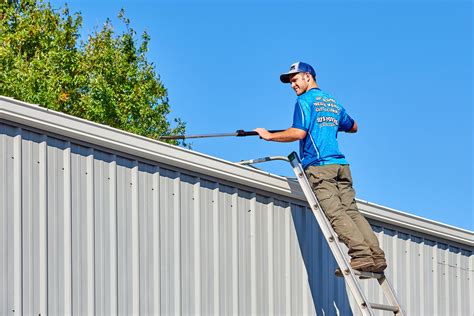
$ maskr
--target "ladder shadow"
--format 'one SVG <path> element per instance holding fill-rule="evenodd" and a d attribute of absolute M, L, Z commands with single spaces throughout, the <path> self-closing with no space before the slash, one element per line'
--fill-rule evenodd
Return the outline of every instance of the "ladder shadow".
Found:
<path fill-rule="evenodd" d="M 336 262 L 328 245 L 310 208 L 303 206 L 292 204 L 291 211 L 294 225 L 302 257 L 304 262 L 308 277 L 309 285 L 317 315 L 352 315 L 353 313 L 349 301 L 346 285 L 343 279 L 335 276 L 334 272 L 337 267 Z"/>

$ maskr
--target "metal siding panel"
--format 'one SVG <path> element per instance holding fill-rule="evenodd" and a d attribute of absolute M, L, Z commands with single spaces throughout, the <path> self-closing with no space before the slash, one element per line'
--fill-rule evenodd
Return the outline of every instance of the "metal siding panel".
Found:
<path fill-rule="evenodd" d="M 64 167 L 64 151 L 69 144 L 54 138 L 47 138 L 47 218 L 48 280 L 48 312 L 54 314 L 70 314 L 72 306 L 71 289 L 70 291 L 71 280 L 70 267 L 67 266 L 70 262 L 71 247 L 68 236 L 71 232 L 69 226 L 64 225 L 65 221 L 68 217 L 68 209 L 64 209 L 65 201 L 65 194 Z"/>
<path fill-rule="evenodd" d="M 304 249 L 303 258 L 305 266 L 302 267 L 304 275 L 306 282 L 302 285 L 305 287 L 306 297 L 305 303 L 307 307 L 306 312 L 310 315 L 315 315 L 316 311 L 315 306 L 315 302 L 313 298 L 313 293 L 311 287 L 311 280 L 313 277 L 308 271 L 308 266 L 312 266 L 316 255 L 315 251 L 317 243 L 317 234 L 315 222 L 315 217 L 314 217 L 311 209 L 305 206 L 302 210 L 303 218 L 305 225 L 304 235 L 306 242 L 306 247 L 302 249 Z M 339 286 L 342 280 L 337 280 L 338 288 L 340 289 L 343 287 Z"/>
<path fill-rule="evenodd" d="M 303 308 L 301 298 L 303 297 L 301 288 L 303 276 L 302 278 L 301 268 L 299 264 L 302 262 L 302 258 L 300 252 L 298 241 L 294 227 L 295 226 L 293 222 L 294 216 L 292 216 L 290 220 L 291 223 L 290 228 L 290 254 L 291 262 L 290 260 L 291 274 L 290 282 L 291 284 L 291 309 L 292 315 L 303 315 Z M 296 205 L 290 204 L 290 209 L 292 213 L 300 211 Z"/>
<path fill-rule="evenodd" d="M 110 203 L 108 210 L 110 217 L 109 216 L 108 226 L 109 254 L 109 264 L 101 268 L 108 272 L 109 279 L 108 286 L 110 298 L 110 307 L 109 314 L 118 314 L 118 242 L 117 199 L 117 165 L 116 156 L 112 154 L 109 166 L 109 177 L 110 183 L 108 187 L 109 191 L 109 195 L 108 196 Z"/>
<path fill-rule="evenodd" d="M 274 275 L 273 273 L 275 288 L 275 305 L 274 309 L 276 314 L 285 314 L 289 315 L 291 312 L 291 303 L 290 272 L 289 262 L 290 242 L 289 238 L 290 224 L 290 212 L 289 203 L 282 201 L 275 201 L 275 206 L 273 232 L 275 249 L 274 247 Z"/>
<path fill-rule="evenodd" d="M 139 269 L 140 273 L 140 314 L 156 314 L 157 312 L 153 303 L 155 286 L 153 275 L 154 275 L 153 267 L 155 263 L 154 258 L 154 244 L 159 241 L 153 238 L 154 220 L 154 203 L 155 187 L 154 178 L 157 168 L 148 164 L 140 163 L 138 167 L 139 171 L 138 177 L 139 179 L 139 188 L 138 193 L 139 211 L 140 255 L 139 253 L 140 263 Z"/>
<path fill-rule="evenodd" d="M 71 310 L 72 306 L 72 226 L 71 187 L 72 176 L 71 175 L 71 142 L 65 142 L 63 146 L 61 173 L 63 186 L 63 198 L 62 203 L 63 213 L 64 239 L 64 292 L 65 302 L 64 302 L 66 313 Z M 93 284 L 90 284 L 90 291 L 93 292 Z M 93 267 L 90 267 L 90 271 L 93 272 Z"/>
<path fill-rule="evenodd" d="M 161 300 L 160 299 L 160 282 L 161 278 L 160 273 L 161 250 L 160 245 L 160 206 L 159 201 L 161 189 L 160 180 L 160 168 L 157 166 L 153 175 L 153 201 L 152 216 L 151 220 L 152 226 L 153 252 L 152 259 L 153 257 L 152 267 L 149 268 L 152 273 L 150 277 L 153 281 L 152 297 L 153 307 L 153 314 L 159 315 L 160 313 Z"/>
<path fill-rule="evenodd" d="M 397 262 L 398 271 L 399 271 L 397 275 L 398 283 L 402 286 L 407 283 L 410 279 L 410 272 L 411 272 L 409 264 L 409 235 L 398 231 L 398 236 L 397 243 L 398 241 L 397 249 L 397 253 L 394 257 L 396 258 Z M 410 288 L 405 288 L 401 295 L 405 301 L 405 305 L 408 310 L 412 310 L 412 304 L 414 303 L 412 299 L 412 287 L 408 287 Z"/>
<path fill-rule="evenodd" d="M 257 268 L 255 248 L 255 223 L 256 201 L 256 194 L 251 192 L 239 190 L 238 195 L 238 209 L 239 255 L 239 280 L 241 281 L 239 284 L 239 312 L 247 314 L 256 314 L 256 301 L 257 285 L 256 270 Z"/>
<path fill-rule="evenodd" d="M 180 236 L 179 223 L 180 219 L 179 198 L 179 173 L 161 168 L 160 199 L 160 222 L 161 276 L 162 276 L 160 289 L 161 313 L 166 314 L 180 314 L 180 304 L 181 298 L 179 293 L 181 284 L 180 275 Z"/>
<path fill-rule="evenodd" d="M 426 239 L 425 238 L 423 246 L 423 287 L 424 295 L 421 295 L 423 299 L 421 303 L 424 309 L 424 313 L 427 315 L 435 315 L 434 301 L 435 281 L 435 269 L 436 263 L 434 254 L 436 250 L 435 246 L 436 242 Z"/>
<path fill-rule="evenodd" d="M 137 258 L 133 258 L 133 254 L 134 240 L 133 235 L 134 231 L 133 224 L 133 193 L 132 170 L 134 166 L 134 162 L 128 159 L 121 157 L 117 157 L 117 269 L 118 277 L 117 281 L 118 293 L 118 305 L 117 314 L 131 314 L 136 313 L 136 304 L 134 291 L 134 262 Z"/>
<path fill-rule="evenodd" d="M 94 153 L 93 149 L 85 147 L 73 145 L 71 148 L 71 172 L 72 176 L 71 187 L 72 196 L 71 207 L 72 261 L 72 268 L 74 272 L 72 278 L 72 314 L 93 314 L 95 310 L 94 295 L 95 297 L 94 266 L 94 180 L 95 174 L 93 165 Z"/>
<path fill-rule="evenodd" d="M 211 253 L 212 263 L 213 268 L 212 271 L 212 288 L 213 304 L 211 309 L 211 313 L 218 316 L 220 307 L 219 296 L 220 292 L 219 285 L 219 266 L 220 262 L 219 243 L 219 225 L 218 227 L 219 219 L 219 212 L 218 205 L 219 201 L 218 188 L 218 183 L 216 183 L 214 189 L 212 190 L 211 213 L 211 218 L 210 223 L 212 223 L 211 230 L 211 240 L 209 244 L 212 249 Z"/>
<path fill-rule="evenodd" d="M 274 249 L 275 247 L 273 229 L 274 218 L 275 208 L 275 203 L 274 198 L 270 197 L 266 213 L 267 213 L 267 220 L 266 224 L 267 230 L 267 243 L 262 246 L 268 250 L 268 264 L 266 268 L 267 279 L 268 281 L 266 291 L 268 294 L 268 306 L 266 309 L 268 315 L 275 315 L 275 301 L 274 278 Z"/>
<path fill-rule="evenodd" d="M 188 314 L 194 313 L 199 314 L 201 309 L 200 272 L 201 249 L 200 238 L 201 229 L 199 224 L 200 220 L 199 195 L 200 191 L 200 179 L 196 177 L 190 177 L 189 181 L 190 185 L 188 188 L 189 190 L 189 209 L 190 211 L 188 215 L 189 219 L 189 264 L 188 268 L 189 274 L 189 286 L 183 285 L 183 287 L 189 287 L 189 301 Z M 183 305 L 183 314 L 186 314 L 184 303 Z"/>
<path fill-rule="evenodd" d="M 95 313 L 104 312 L 104 303 L 107 297 L 104 295 L 104 284 L 105 284 L 103 272 L 100 267 L 105 265 L 104 262 L 104 256 L 106 253 L 104 247 L 104 238 L 105 232 L 104 221 L 105 214 L 104 213 L 104 209 L 106 209 L 106 201 L 103 181 L 104 177 L 104 168 L 101 159 L 102 154 L 96 151 L 94 154 L 93 168 L 94 166 L 93 182 L 95 191 L 94 206 L 95 211 L 94 214 L 94 233 L 95 237 L 94 242 L 94 272 L 95 276 L 94 281 L 95 292 L 96 298 Z M 103 234 L 101 230 L 104 230 Z"/>
<path fill-rule="evenodd" d="M 239 190 L 238 195 L 238 230 L 239 250 L 238 259 L 239 263 L 238 267 L 239 271 L 239 313 L 247 315 L 251 315 L 251 299 L 250 295 L 251 283 L 251 270 L 250 235 L 250 215 L 251 211 L 250 206 L 250 202 L 251 196 L 249 192 Z"/>
<path fill-rule="evenodd" d="M 312 253 L 311 249 L 314 244 L 314 242 L 309 234 L 309 228 L 311 224 L 308 220 L 307 214 L 312 212 L 304 206 L 293 204 L 294 211 L 292 211 L 292 215 L 294 231 L 293 234 L 295 240 L 293 244 L 294 258 L 294 263 L 296 267 L 298 276 L 299 276 L 294 286 L 296 287 L 298 293 L 295 298 L 294 303 L 300 306 L 302 315 L 314 314 L 314 310 L 310 310 L 310 306 L 313 305 L 312 300 L 311 290 L 309 286 L 309 274 L 307 266 L 309 265 L 311 254 Z M 295 218 L 295 213 L 298 215 Z M 297 224 L 298 220 L 300 224 Z"/>
<path fill-rule="evenodd" d="M 255 238 L 256 242 L 255 246 L 256 260 L 257 263 L 256 268 L 256 282 L 257 286 L 256 301 L 260 303 L 256 305 L 256 315 L 268 315 L 268 293 L 267 289 L 268 279 L 268 273 L 267 268 L 271 257 L 268 255 L 269 249 L 267 246 L 268 242 L 268 233 L 269 229 L 268 222 L 268 200 L 265 196 L 258 195 L 256 200 L 255 221 L 255 226 L 259 228 L 255 230 Z"/>
<path fill-rule="evenodd" d="M 272 234 L 274 238 L 274 242 L 273 257 L 274 266 L 272 278 L 274 281 L 274 309 L 275 313 L 282 313 L 282 307 L 284 303 L 284 293 L 282 293 L 284 286 L 284 280 L 282 276 L 283 266 L 284 263 L 281 259 L 284 252 L 284 247 L 282 231 L 283 224 L 283 216 L 284 208 L 281 207 L 282 202 L 275 199 L 274 204 L 273 230 Z"/>
<path fill-rule="evenodd" d="M 238 227 L 238 189 L 233 187 L 232 194 L 232 204 L 231 231 L 232 245 L 231 243 L 232 250 L 231 254 L 232 258 L 232 261 L 230 265 L 231 272 L 230 273 L 232 276 L 232 291 L 231 289 L 232 297 L 231 314 L 236 316 L 239 312 L 239 301 L 238 297 L 239 293 L 239 281 L 238 256 L 239 250 Z"/>
<path fill-rule="evenodd" d="M 95 197 L 94 200 L 94 209 L 96 210 L 94 213 L 94 260 L 94 273 L 95 299 L 96 303 L 94 313 L 104 313 L 109 301 L 105 290 L 107 274 L 100 268 L 106 266 L 105 261 L 105 257 L 108 256 L 106 247 L 104 247 L 105 243 L 105 238 L 108 228 L 105 224 L 106 211 L 108 208 L 107 190 L 108 184 L 106 180 L 108 177 L 106 163 L 103 159 L 105 159 L 104 154 L 95 150 L 94 157 L 94 172 L 93 177 Z"/>
<path fill-rule="evenodd" d="M 407 276 L 409 279 L 407 283 L 411 280 L 412 281 L 412 285 L 410 289 L 412 292 L 410 296 L 411 309 L 415 315 L 422 315 L 420 308 L 420 293 L 421 289 L 420 278 L 420 269 L 418 249 L 418 243 L 420 239 L 418 237 L 411 235 L 407 241 L 408 257 L 409 266 L 408 268 L 410 272 Z"/>
<path fill-rule="evenodd" d="M 181 194 L 180 189 L 180 179 L 181 173 L 176 171 L 176 176 L 173 180 L 173 191 L 175 192 L 173 195 L 173 219 L 171 223 L 170 223 L 173 227 L 173 252 L 174 256 L 172 257 L 174 265 L 173 270 L 173 282 L 171 282 L 172 288 L 170 289 L 173 293 L 173 300 L 170 302 L 172 307 L 172 312 L 175 314 L 181 314 L 181 304 L 182 296 L 181 298 L 182 288 L 181 269 L 182 265 L 181 252 L 181 211 L 180 198 Z"/>
<path fill-rule="evenodd" d="M 219 216 L 218 220 L 219 258 L 220 262 L 219 267 L 219 306 L 218 315 L 229 315 L 234 313 L 237 311 L 237 307 L 236 293 L 233 284 L 236 280 L 233 279 L 233 269 L 236 269 L 235 262 L 237 259 L 235 252 L 237 248 L 234 242 L 234 237 L 235 229 L 233 225 L 234 216 L 237 210 L 233 200 L 234 188 L 220 184 L 218 192 L 218 204 Z"/>
<path fill-rule="evenodd" d="M 249 290 L 250 298 L 250 314 L 255 315 L 256 311 L 256 294 L 257 290 L 256 277 L 256 265 L 255 228 L 256 199 L 256 193 L 252 192 L 250 195 L 250 202 L 248 216 L 249 214 L 249 239 L 250 261 L 250 292 Z"/>
<path fill-rule="evenodd" d="M 459 315 L 458 306 L 459 308 L 458 302 L 458 298 L 460 298 L 461 294 L 459 291 L 458 284 L 459 280 L 458 273 L 458 266 L 457 261 L 458 257 L 457 253 L 459 253 L 459 248 L 450 246 L 448 248 L 448 274 L 449 272 L 448 279 L 449 281 L 448 285 L 450 289 L 449 293 L 450 297 L 450 302 L 451 302 L 449 311 L 450 315 Z"/>
<path fill-rule="evenodd" d="M 35 314 L 35 309 L 33 300 L 34 296 L 34 288 L 35 284 L 34 280 L 35 274 L 33 270 L 36 265 L 32 265 L 34 261 L 33 252 L 34 247 L 33 228 L 34 223 L 33 218 L 33 206 L 38 204 L 34 203 L 37 190 L 33 190 L 33 179 L 38 179 L 37 173 L 34 177 L 33 148 L 37 143 L 30 141 L 31 137 L 28 132 L 23 132 L 22 157 L 22 206 L 22 247 L 23 253 L 22 257 L 23 281 L 22 286 L 23 290 L 22 294 L 23 298 L 23 313 L 28 314 Z M 2 162 L 3 155 L 0 155 L 0 166 L 2 166 Z M 2 168 L 0 168 L 0 179 L 2 179 Z M 2 135 L 0 135 L 0 148 L 2 147 L 1 143 Z M 3 222 L 1 216 L 0 214 L 0 222 Z M 0 202 L 2 199 L 0 190 L 0 192 Z M 0 284 L 4 283 L 0 279 Z"/>
<path fill-rule="evenodd" d="M 181 254 L 182 264 L 181 268 L 182 294 L 182 313 L 187 315 L 192 314 L 196 309 L 196 286 L 194 276 L 196 272 L 194 268 L 196 264 L 195 257 L 196 252 L 199 251 L 199 244 L 197 250 L 194 240 L 196 236 L 194 222 L 199 219 L 198 214 L 196 214 L 195 203 L 195 186 L 197 182 L 196 178 L 181 173 L 180 178 L 180 196 L 181 218 Z"/>
<path fill-rule="evenodd" d="M 22 150 L 22 130 L 19 128 L 15 128 L 15 135 L 13 139 L 13 154 L 12 158 L 13 162 L 13 221 L 13 233 L 12 237 L 13 255 L 13 310 L 14 313 L 22 314 L 22 237 L 21 226 L 22 210 L 21 191 L 22 183 L 21 185 L 22 174 L 21 170 Z"/>
<path fill-rule="evenodd" d="M 212 272 L 214 267 L 212 265 L 213 261 L 211 258 L 211 250 L 209 246 L 212 241 L 211 231 L 212 227 L 212 222 L 213 196 L 213 192 L 216 186 L 215 183 L 201 179 L 200 184 L 200 196 L 199 200 L 201 236 L 201 259 L 202 257 L 201 266 L 201 313 L 204 315 L 211 315 L 212 313 L 213 299 L 214 297 L 212 289 L 213 284 L 212 279 Z"/>
<path fill-rule="evenodd" d="M 289 202 L 285 208 L 283 215 L 284 231 L 283 229 L 284 241 L 283 245 L 285 250 L 283 259 L 285 262 L 284 274 L 285 282 L 285 297 L 284 295 L 285 301 L 285 308 L 282 312 L 289 314 L 291 314 L 291 306 L 292 308 L 291 299 L 291 253 L 291 237 L 292 225 L 293 225 L 291 217 L 291 210 Z"/>
<path fill-rule="evenodd" d="M 140 310 L 139 302 L 140 294 L 140 288 L 139 284 L 140 278 L 139 272 L 140 258 L 139 229 L 139 214 L 138 216 L 139 208 L 138 193 L 139 189 L 138 176 L 138 161 L 134 160 L 131 172 L 131 180 L 130 184 L 131 188 L 131 198 L 132 206 L 130 210 L 131 212 L 131 247 L 130 251 L 132 268 L 131 269 L 132 273 L 131 278 L 132 286 L 131 290 L 132 300 L 132 314 L 138 314 Z"/>
<path fill-rule="evenodd" d="M 457 300 L 456 304 L 457 308 L 457 312 L 460 313 L 463 309 L 463 303 L 462 296 L 463 298 L 462 287 L 462 278 L 461 257 L 461 250 L 458 248 L 456 255 L 456 280 Z"/>
<path fill-rule="evenodd" d="M 467 251 L 463 250 L 460 259 L 460 267 L 461 289 L 461 293 L 460 298 L 462 307 L 461 311 L 469 311 L 469 302 L 471 298 L 473 288 L 469 288 L 469 283 L 470 275 L 474 272 L 469 270 L 469 259 Z M 468 289 L 467 291 L 464 289 Z"/>
<path fill-rule="evenodd" d="M 29 314 L 38 314 L 45 311 L 45 299 L 44 292 L 46 292 L 44 280 L 46 271 L 45 269 L 46 263 L 43 261 L 46 257 L 44 253 L 45 249 L 42 244 L 45 240 L 44 235 L 39 234 L 45 231 L 40 229 L 42 223 L 40 215 L 44 210 L 44 205 L 40 203 L 40 194 L 45 191 L 39 188 L 44 185 L 45 178 L 44 175 L 45 157 L 40 156 L 40 143 L 45 137 L 29 132 L 23 132 L 22 157 L 22 243 L 23 254 L 22 257 L 23 281 L 23 312 Z"/>
<path fill-rule="evenodd" d="M 58 218 L 56 202 L 54 196 L 58 190 L 58 187 L 55 180 L 54 172 L 56 168 L 54 154 L 53 156 L 54 147 L 49 144 L 54 141 L 48 137 L 47 145 L 47 185 L 48 189 L 47 194 L 47 228 L 48 234 L 47 239 L 48 243 L 47 247 L 48 251 L 48 312 L 54 314 L 64 313 L 65 312 L 60 305 L 62 291 L 58 288 L 60 283 L 59 274 L 60 265 L 59 261 L 61 257 L 59 253 L 59 246 L 56 244 L 63 238 L 60 238 L 57 222 L 56 222 Z"/>
<path fill-rule="evenodd" d="M 438 243 L 438 265 L 439 269 L 437 278 L 439 279 L 439 299 L 437 302 L 439 315 L 449 315 L 449 306 L 450 302 L 447 284 L 447 253 L 446 248 L 447 250 L 447 245 L 442 243 Z M 407 307 L 408 311 L 410 309 Z"/>
<path fill-rule="evenodd" d="M 39 199 L 38 208 L 38 215 L 37 219 L 38 223 L 38 247 L 37 251 L 38 255 L 38 262 L 37 264 L 39 272 L 38 283 L 39 281 L 38 291 L 37 295 L 39 299 L 38 305 L 40 314 L 46 314 L 48 310 L 48 297 L 49 293 L 48 284 L 48 231 L 47 226 L 48 220 L 47 215 L 48 217 L 47 205 L 48 207 L 47 190 L 47 135 L 40 135 L 40 142 L 38 148 L 38 166 L 39 170 L 38 185 L 38 201 Z"/>
<path fill-rule="evenodd" d="M 467 287 L 462 290 L 467 293 L 468 293 L 469 297 L 470 298 L 466 301 L 469 305 L 468 313 L 469 315 L 474 314 L 474 304 L 472 298 L 472 294 L 474 291 L 474 259 L 473 250 L 469 251 L 468 250 L 466 255 L 469 255 L 469 260 L 467 281 L 468 285 Z"/>
<path fill-rule="evenodd" d="M 444 313 L 444 312 L 440 307 L 441 292 L 443 290 L 441 282 L 441 277 L 440 277 L 443 266 L 440 263 L 442 251 L 439 251 L 439 243 L 435 243 L 433 251 L 434 263 L 434 273 L 433 271 L 434 285 L 433 292 L 435 300 L 433 302 L 434 315 L 439 315 Z"/>
<path fill-rule="evenodd" d="M 94 151 L 94 165 L 93 184 L 95 196 L 94 201 L 94 264 L 95 304 L 95 313 L 100 315 L 109 314 L 116 314 L 117 308 L 117 299 L 116 301 L 117 288 L 116 271 L 117 271 L 116 248 L 116 181 L 116 168 L 115 155 L 113 155 L 99 151 Z"/>
<path fill-rule="evenodd" d="M 7 284 L 8 266 L 8 242 L 6 234 L 8 225 L 7 220 L 7 209 L 6 205 L 8 196 L 7 189 L 9 187 L 8 179 L 12 179 L 7 176 L 7 167 L 6 163 L 7 159 L 7 148 L 5 126 L 4 124 L 0 124 L 0 185 L 1 183 L 0 192 L 0 265 L 0 284 Z M 8 299 L 9 292 L 7 286 L 0 286 L 0 314 L 7 315 L 9 306 Z"/>
<path fill-rule="evenodd" d="M 218 215 L 217 219 L 218 234 L 217 238 L 218 242 L 218 256 L 219 260 L 218 271 L 218 279 L 217 277 L 219 297 L 218 299 L 219 303 L 219 308 L 216 312 L 219 314 L 228 314 L 229 302 L 229 297 L 227 285 L 228 284 L 227 275 L 229 276 L 227 264 L 229 256 L 226 247 L 229 242 L 228 238 L 229 236 L 226 226 L 229 211 L 231 210 L 230 205 L 227 204 L 228 200 L 226 191 L 227 187 L 219 184 L 217 198 L 217 205 Z M 216 225 L 215 221 L 213 225 Z"/>
<path fill-rule="evenodd" d="M 84 276 L 86 279 L 84 290 L 86 290 L 84 294 L 87 298 L 87 305 L 86 309 L 88 314 L 92 314 L 95 313 L 95 307 L 94 266 L 94 238 L 95 240 L 94 231 L 94 199 L 96 198 L 94 188 L 94 148 L 87 148 L 87 156 L 85 160 L 86 166 L 86 175 L 85 179 L 86 193 L 86 205 L 85 214 L 86 218 L 84 223 L 85 229 L 86 258 L 85 265 L 87 273 Z"/>
<path fill-rule="evenodd" d="M 0 190 L 1 203 L 0 222 L 1 227 L 0 236 L 1 253 L 0 262 L 0 284 L 2 284 L 0 291 L 0 312 L 4 315 L 12 315 L 15 308 L 14 295 L 12 288 L 13 281 L 11 277 L 13 274 L 12 251 L 13 241 L 11 235 L 11 230 L 13 219 L 11 214 L 13 209 L 12 203 L 13 191 L 12 193 L 13 184 L 13 180 L 16 175 L 13 172 L 13 161 L 12 163 L 13 151 L 12 133 L 10 127 L 2 124 L 1 129 L 2 134 L 0 141 L 0 147 L 2 151 L 0 163 L 0 178 L 2 182 L 2 190 Z"/>
<path fill-rule="evenodd" d="M 297 286 L 300 282 L 300 276 L 298 270 L 296 266 L 297 254 L 296 250 L 295 243 L 297 243 L 297 238 L 295 238 L 294 229 L 293 216 L 290 216 L 289 237 L 289 254 L 290 262 L 289 260 L 290 272 L 290 295 L 291 315 L 301 315 L 302 313 L 301 306 L 299 306 L 298 298 L 302 296 Z M 293 213 L 294 205 L 290 203 L 290 212 Z"/>

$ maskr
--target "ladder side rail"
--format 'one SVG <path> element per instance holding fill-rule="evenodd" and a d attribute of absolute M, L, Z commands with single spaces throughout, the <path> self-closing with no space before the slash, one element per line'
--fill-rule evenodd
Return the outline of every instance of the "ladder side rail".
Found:
<path fill-rule="evenodd" d="M 324 236 L 335 258 L 338 265 L 341 269 L 353 296 L 357 303 L 359 308 L 363 315 L 373 315 L 373 311 L 359 284 L 355 275 L 350 267 L 338 242 L 338 238 L 331 225 L 323 212 L 317 199 L 312 190 L 297 156 L 292 154 L 288 157 L 305 196 L 314 214 Z"/>
<path fill-rule="evenodd" d="M 398 316 L 402 316 L 406 315 L 399 302 L 398 301 L 395 290 L 394 289 L 391 285 L 387 278 L 384 275 L 384 277 L 377 279 L 377 280 L 390 304 L 398 308 L 398 311 L 394 314 Z"/>
<path fill-rule="evenodd" d="M 244 165 L 248 165 L 265 162 L 278 160 L 289 161 L 288 157 L 282 156 L 268 156 L 270 157 L 265 157 L 248 160 L 242 160 L 238 162 L 234 162 L 237 164 Z"/>

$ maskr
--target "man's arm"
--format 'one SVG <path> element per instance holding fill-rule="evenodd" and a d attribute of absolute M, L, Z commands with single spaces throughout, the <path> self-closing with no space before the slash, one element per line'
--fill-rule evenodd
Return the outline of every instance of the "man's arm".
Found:
<path fill-rule="evenodd" d="M 340 115 L 341 115 L 338 128 L 338 131 L 341 131 L 349 133 L 355 133 L 358 131 L 358 127 L 356 121 L 349 116 L 346 111 L 342 106 L 341 109 Z"/>
<path fill-rule="evenodd" d="M 302 139 L 305 137 L 307 133 L 303 130 L 296 128 L 291 127 L 284 131 L 280 132 L 271 133 L 266 130 L 267 129 L 261 128 L 257 128 L 253 131 L 256 131 L 262 139 L 269 141 L 286 142 L 290 142 Z"/>

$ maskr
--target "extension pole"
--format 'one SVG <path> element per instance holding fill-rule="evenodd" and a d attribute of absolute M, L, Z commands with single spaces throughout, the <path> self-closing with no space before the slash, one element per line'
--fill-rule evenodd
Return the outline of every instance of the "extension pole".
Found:
<path fill-rule="evenodd" d="M 160 140 L 172 140 L 180 139 L 201 138 L 221 137 L 238 136 L 236 137 L 252 136 L 256 136 L 259 134 L 255 131 L 251 131 L 237 130 L 236 132 L 232 133 L 209 134 L 195 135 L 186 135 L 166 136 L 162 136 L 157 139 Z M 285 131 L 283 130 L 270 130 L 269 132 L 271 133 Z"/>

